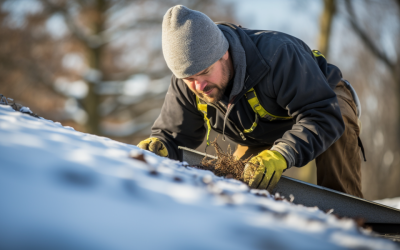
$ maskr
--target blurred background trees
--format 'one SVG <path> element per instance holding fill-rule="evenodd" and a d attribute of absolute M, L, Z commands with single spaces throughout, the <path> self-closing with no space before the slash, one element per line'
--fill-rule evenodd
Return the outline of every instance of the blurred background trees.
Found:
<path fill-rule="evenodd" d="M 250 28 L 278 30 L 289 33 L 305 41 L 313 49 L 320 49 L 327 57 L 328 61 L 340 67 L 344 76 L 355 88 L 360 98 L 363 108 L 361 120 L 363 125 L 361 137 L 366 151 L 367 162 L 363 162 L 363 190 L 366 198 L 371 199 L 400 196 L 400 135 L 399 131 L 400 119 L 400 0 L 308 0 L 300 1 L 286 0 L 282 1 L 192 0 L 179 1 L 175 0 L 152 1 L 148 0 L 7 0 L 1 1 L 0 18 L 0 93 L 12 98 L 28 107 L 44 118 L 60 122 L 81 131 L 109 137 L 127 143 L 135 144 L 149 135 L 151 125 L 159 114 L 171 74 L 164 61 L 161 49 L 161 21 L 166 10 L 175 4 L 182 4 L 205 13 L 215 21 L 229 21 Z M 315 168 L 311 165 L 307 168 L 287 171 L 291 175 L 311 182 L 315 181 Z"/>
<path fill-rule="evenodd" d="M 347 25 L 346 37 L 348 41 L 343 46 L 343 55 L 349 52 L 352 58 L 346 57 L 351 63 L 344 68 L 344 75 L 354 84 L 362 102 L 363 112 L 361 119 L 363 125 L 361 137 L 366 149 L 367 162 L 363 164 L 363 186 L 368 198 L 400 196 L 400 156 L 399 152 L 400 146 L 400 58 L 400 1 L 396 0 L 390 1 L 345 1 L 341 5 L 342 15 L 338 18 L 343 18 Z"/>
<path fill-rule="evenodd" d="M 213 19 L 232 21 L 232 8 L 221 2 L 211 0 L 183 1 L 168 0 L 164 1 L 84 0 L 69 1 L 65 0 L 11 0 L 2 2 L 1 15 L 1 31 L 2 35 L 0 56 L 1 70 L 1 93 L 23 103 L 42 116 L 93 134 L 109 136 L 128 143 L 136 143 L 149 134 L 149 128 L 158 115 L 169 83 L 170 73 L 163 59 L 161 48 L 161 24 L 163 16 L 167 9 L 177 4 L 182 4 L 206 13 Z"/>

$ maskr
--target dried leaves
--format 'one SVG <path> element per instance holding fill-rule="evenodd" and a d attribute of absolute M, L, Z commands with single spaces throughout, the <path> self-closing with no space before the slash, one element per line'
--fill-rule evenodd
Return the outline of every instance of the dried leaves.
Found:
<path fill-rule="evenodd" d="M 211 144 L 215 149 L 218 159 L 211 159 L 206 157 L 202 160 L 201 164 L 201 168 L 213 171 L 215 175 L 219 176 L 223 176 L 227 178 L 232 178 L 243 181 L 243 174 L 244 168 L 250 157 L 245 160 L 237 159 L 233 154 L 229 144 L 226 154 L 217 143 L 217 137 Z"/>

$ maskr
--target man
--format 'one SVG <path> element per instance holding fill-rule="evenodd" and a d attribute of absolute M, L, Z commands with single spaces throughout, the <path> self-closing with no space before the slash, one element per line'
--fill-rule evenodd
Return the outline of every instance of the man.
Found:
<path fill-rule="evenodd" d="M 291 167 L 301 167 L 316 158 L 318 183 L 320 185 L 361 197 L 360 162 L 358 142 L 359 128 L 357 122 L 357 108 L 345 81 L 341 80 L 341 72 L 336 66 L 327 63 L 323 55 L 316 51 L 311 51 L 307 45 L 299 39 L 280 32 L 245 29 L 232 24 L 216 24 L 203 13 L 178 5 L 168 10 L 164 17 L 162 27 L 162 43 L 163 53 L 168 66 L 173 73 L 170 86 L 160 115 L 153 125 L 151 137 L 139 143 L 139 147 L 173 159 L 181 159 L 181 153 L 177 147 L 181 146 L 197 148 L 211 129 L 239 144 L 235 154 L 239 158 L 246 158 L 253 155 L 244 171 L 244 180 L 250 187 L 255 188 L 272 190 L 280 179 L 283 171 Z"/>

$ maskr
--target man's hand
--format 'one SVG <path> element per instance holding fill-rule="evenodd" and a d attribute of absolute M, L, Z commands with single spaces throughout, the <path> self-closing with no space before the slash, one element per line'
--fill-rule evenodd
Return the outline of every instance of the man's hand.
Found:
<path fill-rule="evenodd" d="M 150 138 L 149 138 L 140 142 L 137 146 L 142 149 L 150 151 L 160 156 L 166 157 L 168 156 L 168 152 L 165 146 L 158 138 L 152 137 Z"/>
<path fill-rule="evenodd" d="M 250 160 L 246 165 L 244 171 L 244 181 L 252 188 L 262 189 L 266 189 L 271 192 L 274 188 L 278 182 L 281 177 L 283 170 L 287 168 L 287 164 L 285 159 L 279 152 L 275 151 L 268 150 L 264 150 L 256 156 L 250 159 Z"/>

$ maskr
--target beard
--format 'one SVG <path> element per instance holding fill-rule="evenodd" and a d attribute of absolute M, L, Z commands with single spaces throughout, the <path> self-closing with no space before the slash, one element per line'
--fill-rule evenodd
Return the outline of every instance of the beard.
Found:
<path fill-rule="evenodd" d="M 209 103 L 216 103 L 220 101 L 221 100 L 230 80 L 231 76 L 231 72 L 229 68 L 227 60 L 220 59 L 222 60 L 222 79 L 219 85 L 211 82 L 208 82 L 207 86 L 203 89 L 203 93 L 195 93 L 199 98 Z M 214 92 L 209 95 L 202 94 L 205 92 L 211 91 L 209 90 L 214 89 Z"/>

